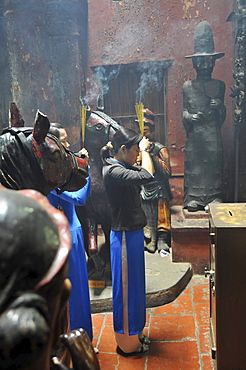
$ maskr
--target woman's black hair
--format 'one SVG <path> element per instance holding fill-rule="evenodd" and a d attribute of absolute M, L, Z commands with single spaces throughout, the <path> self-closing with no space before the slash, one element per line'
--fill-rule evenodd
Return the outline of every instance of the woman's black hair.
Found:
<path fill-rule="evenodd" d="M 127 149 L 130 149 L 133 145 L 138 144 L 141 140 L 142 138 L 140 134 L 131 129 L 122 129 L 118 131 L 117 131 L 113 137 L 112 142 L 114 152 L 117 153 L 121 146 L 124 145 L 125 145 Z"/>
<path fill-rule="evenodd" d="M 117 154 L 117 153 L 122 145 L 125 145 L 127 149 L 130 149 L 133 145 L 137 144 L 142 140 L 142 136 L 138 133 L 131 129 L 124 128 L 122 127 L 121 129 L 116 132 L 112 139 L 112 149 L 108 146 L 103 147 L 101 150 L 101 156 L 103 160 L 111 155 L 112 151 L 113 155 Z"/>

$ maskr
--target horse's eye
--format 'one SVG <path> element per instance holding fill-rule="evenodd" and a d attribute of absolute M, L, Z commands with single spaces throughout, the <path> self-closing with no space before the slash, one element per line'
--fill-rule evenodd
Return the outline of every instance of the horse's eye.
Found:
<path fill-rule="evenodd" d="M 97 123 L 95 126 L 96 130 L 98 130 L 98 131 L 103 129 L 104 126 L 100 123 Z"/>
<path fill-rule="evenodd" d="M 52 162 L 57 162 L 57 159 L 58 161 L 61 157 L 61 155 L 60 150 L 57 150 L 55 151 L 51 154 L 50 159 Z"/>

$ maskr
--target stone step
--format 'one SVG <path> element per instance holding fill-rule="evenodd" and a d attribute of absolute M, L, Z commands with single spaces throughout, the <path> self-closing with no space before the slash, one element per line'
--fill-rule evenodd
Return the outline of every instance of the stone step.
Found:
<path fill-rule="evenodd" d="M 164 305 L 175 300 L 185 288 L 189 282 L 192 276 L 192 269 L 190 263 L 176 263 L 172 262 L 172 251 L 168 257 L 160 257 L 158 253 L 152 254 L 145 251 L 146 283 L 146 304 L 148 308 Z M 105 288 L 90 288 L 91 304 L 92 313 L 108 312 L 112 311 L 112 290 L 111 281 L 105 281 Z"/>

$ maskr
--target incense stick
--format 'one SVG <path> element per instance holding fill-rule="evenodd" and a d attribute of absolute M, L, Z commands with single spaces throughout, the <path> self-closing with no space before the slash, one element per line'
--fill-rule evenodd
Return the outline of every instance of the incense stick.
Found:
<path fill-rule="evenodd" d="M 143 113 L 144 108 L 144 104 L 142 103 L 136 103 L 135 106 L 135 108 L 138 119 L 140 132 L 143 137 L 144 134 L 144 111 Z"/>
<path fill-rule="evenodd" d="M 86 121 L 86 106 L 82 106 L 81 109 L 81 127 L 82 143 L 83 148 L 84 146 L 85 135 Z"/>

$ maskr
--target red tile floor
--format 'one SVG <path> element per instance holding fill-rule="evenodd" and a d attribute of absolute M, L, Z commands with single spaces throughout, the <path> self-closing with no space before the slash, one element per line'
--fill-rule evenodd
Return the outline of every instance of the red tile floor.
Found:
<path fill-rule="evenodd" d="M 200 275 L 194 275 L 187 287 L 175 301 L 166 305 L 154 308 L 147 309 L 147 320 L 144 332 L 149 335 L 151 342 L 149 352 L 137 356 L 127 357 L 122 357 L 116 353 L 116 344 L 114 338 L 112 317 L 112 313 L 93 314 L 93 326 L 94 334 L 93 345 L 99 349 L 98 359 L 102 370 L 157 370 L 161 369 L 172 370 L 213 370 L 213 364 L 210 354 L 209 331 L 209 290 L 208 279 Z"/>

